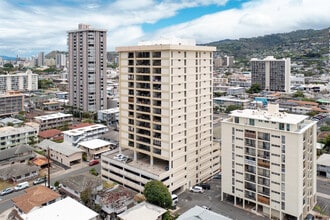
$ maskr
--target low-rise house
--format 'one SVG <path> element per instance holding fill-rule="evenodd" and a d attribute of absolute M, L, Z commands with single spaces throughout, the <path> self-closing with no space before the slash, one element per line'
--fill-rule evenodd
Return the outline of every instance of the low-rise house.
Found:
<path fill-rule="evenodd" d="M 330 154 L 322 154 L 317 160 L 317 174 L 321 176 L 325 176 L 326 178 L 330 178 Z"/>
<path fill-rule="evenodd" d="M 0 126 L 9 126 L 10 124 L 14 126 L 22 125 L 24 122 L 24 121 L 14 118 L 13 118 L 7 117 L 9 118 L 4 118 L 0 120 Z"/>
<path fill-rule="evenodd" d="M 26 164 L 32 159 L 36 156 L 33 150 L 30 146 L 25 144 L 21 144 L 21 145 L 16 146 L 8 149 L 2 150 L 0 154 L 0 165 L 10 164 L 19 163 Z"/>
<path fill-rule="evenodd" d="M 64 194 L 68 195 L 78 200 L 80 200 L 80 193 L 89 188 L 91 189 L 93 195 L 95 195 L 100 191 L 103 189 L 103 182 L 101 179 L 90 174 L 82 174 L 80 175 L 67 177 L 59 181 L 61 184 L 60 192 Z"/>
<path fill-rule="evenodd" d="M 50 140 L 63 140 L 63 134 L 61 130 L 55 129 L 48 129 L 50 130 L 46 130 L 39 132 L 38 136 L 39 138 L 39 140 L 49 139 Z"/>
<path fill-rule="evenodd" d="M 80 142 L 94 139 L 99 138 L 107 132 L 108 132 L 108 127 L 102 124 L 94 124 L 92 125 L 80 128 L 78 128 L 66 131 L 63 131 L 64 137 L 64 142 L 67 142 L 73 144 L 71 145 L 77 147 L 79 142 Z"/>
<path fill-rule="evenodd" d="M 130 207 L 134 206 L 134 196 L 136 193 L 131 190 L 120 185 L 117 185 L 111 189 L 104 192 L 102 191 L 96 195 L 95 203 L 100 205 L 101 207 L 101 216 L 106 219 L 114 217 L 130 208 Z"/>
<path fill-rule="evenodd" d="M 34 117 L 34 121 L 40 124 L 40 131 L 48 130 L 49 129 L 53 129 L 65 126 L 69 126 L 72 125 L 73 121 L 73 117 L 72 114 L 56 113 L 52 114 L 39 116 Z"/>
<path fill-rule="evenodd" d="M 177 219 L 178 220 L 209 220 L 213 219 L 220 220 L 231 220 L 231 219 L 222 215 L 206 209 L 207 208 L 201 207 L 196 205 L 196 206 L 188 210 L 180 215 Z"/>
<path fill-rule="evenodd" d="M 158 206 L 154 205 L 144 201 L 129 209 L 123 213 L 118 215 L 119 220 L 136 220 L 137 218 L 137 216 L 143 216 L 143 219 L 148 220 L 161 220 L 163 215 L 167 210 Z"/>
<path fill-rule="evenodd" d="M 39 167 L 35 166 L 31 166 L 24 164 L 13 164 L 9 166 L 7 166 L 5 167 L 0 169 L 0 179 L 6 181 L 20 182 L 23 181 L 27 180 L 32 179 L 38 176 L 39 171 Z"/>
<path fill-rule="evenodd" d="M 109 151 L 112 150 L 111 145 L 111 143 L 100 139 L 94 139 L 92 140 L 81 142 L 78 144 L 78 148 L 82 150 L 87 154 L 87 157 L 90 161 L 90 159 L 99 159 L 101 156 L 101 154 Z"/>
<path fill-rule="evenodd" d="M 84 205 L 69 197 L 66 197 L 66 198 L 36 210 L 27 214 L 25 219 L 23 220 L 56 220 L 67 219 L 74 220 L 72 219 L 87 220 L 97 220 L 98 218 L 98 214 Z"/>
<path fill-rule="evenodd" d="M 43 141 L 37 144 L 36 146 L 44 151 L 46 155 L 49 148 L 50 159 L 54 161 L 56 161 L 67 167 L 71 167 L 73 165 L 80 164 L 82 161 L 82 157 L 83 151 L 80 149 L 74 147 L 70 144 L 66 142 L 61 143 L 57 143 L 50 140 L 43 140 Z"/>
<path fill-rule="evenodd" d="M 12 198 L 13 204 L 14 202 L 14 207 L 17 211 L 19 215 L 22 219 L 31 220 L 25 216 L 29 213 L 31 213 L 40 208 L 44 206 L 46 206 L 60 200 L 62 196 L 58 193 L 42 185 L 38 185 L 26 189 L 24 194 L 16 196 L 17 197 Z"/>

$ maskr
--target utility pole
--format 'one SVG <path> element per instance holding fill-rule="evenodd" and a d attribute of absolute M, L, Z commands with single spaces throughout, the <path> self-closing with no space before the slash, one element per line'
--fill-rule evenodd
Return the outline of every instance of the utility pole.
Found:
<path fill-rule="evenodd" d="M 47 150 L 48 150 L 47 156 L 48 162 L 47 160 L 48 164 L 48 176 L 47 180 L 48 184 L 48 188 L 50 188 L 50 150 L 48 146 Z"/>

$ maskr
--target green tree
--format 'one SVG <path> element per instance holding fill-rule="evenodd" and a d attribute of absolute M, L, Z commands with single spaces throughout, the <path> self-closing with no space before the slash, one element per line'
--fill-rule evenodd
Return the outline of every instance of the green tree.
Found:
<path fill-rule="evenodd" d="M 164 213 L 162 217 L 162 220 L 172 220 L 173 219 L 170 214 L 168 210 L 167 212 Z"/>
<path fill-rule="evenodd" d="M 251 94 L 255 93 L 259 93 L 261 90 L 261 86 L 258 84 L 252 84 L 250 88 L 247 90 L 246 91 L 246 92 Z"/>
<path fill-rule="evenodd" d="M 297 90 L 293 95 L 294 98 L 304 98 L 305 97 L 304 93 L 300 90 Z"/>
<path fill-rule="evenodd" d="M 225 113 L 230 113 L 231 111 L 238 110 L 242 110 L 242 107 L 237 105 L 230 105 L 226 108 Z"/>
<path fill-rule="evenodd" d="M 80 193 L 80 198 L 84 205 L 88 206 L 86 207 L 91 207 L 93 204 L 92 194 L 92 190 L 91 187 L 88 187 Z"/>
<path fill-rule="evenodd" d="M 145 186 L 144 191 L 144 195 L 147 201 L 158 206 L 165 208 L 170 208 L 172 205 L 172 200 L 170 192 L 169 192 L 167 187 L 160 181 L 154 180 L 150 180 Z"/>
<path fill-rule="evenodd" d="M 91 174 L 95 176 L 99 175 L 98 174 L 98 173 L 95 168 L 92 168 L 89 170 L 90 174 Z"/>
<path fill-rule="evenodd" d="M 13 64 L 9 63 L 6 63 L 2 66 L 5 68 L 9 68 L 7 69 L 11 68 L 14 68 Z"/>

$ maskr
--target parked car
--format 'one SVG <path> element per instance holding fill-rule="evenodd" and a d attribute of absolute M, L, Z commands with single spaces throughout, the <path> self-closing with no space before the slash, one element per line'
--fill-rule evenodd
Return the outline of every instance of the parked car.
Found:
<path fill-rule="evenodd" d="M 203 193 L 204 191 L 202 187 L 200 186 L 192 186 L 194 187 L 190 187 L 190 192 Z"/>
<path fill-rule="evenodd" d="M 14 188 L 13 187 L 9 187 L 4 189 L 0 192 L 0 194 L 1 196 L 9 194 L 13 192 L 14 192 Z"/>
<path fill-rule="evenodd" d="M 29 187 L 29 183 L 27 182 L 24 182 L 17 184 L 14 189 L 16 191 L 22 190 Z"/>
<path fill-rule="evenodd" d="M 205 205 L 204 205 L 201 207 L 207 210 L 211 210 L 211 207 L 209 207 Z"/>
<path fill-rule="evenodd" d="M 206 183 L 202 183 L 197 186 L 199 186 L 203 188 L 205 190 L 210 190 L 211 188 L 210 184 Z"/>
<path fill-rule="evenodd" d="M 215 175 L 214 174 L 213 179 L 221 179 L 222 175 L 222 173 L 219 173 Z"/>
<path fill-rule="evenodd" d="M 42 183 L 46 182 L 46 177 L 39 177 L 41 178 L 37 178 L 37 179 L 33 181 L 33 185 L 41 184 Z"/>
<path fill-rule="evenodd" d="M 92 166 L 100 163 L 99 162 L 98 160 L 92 160 L 89 162 L 89 166 Z"/>

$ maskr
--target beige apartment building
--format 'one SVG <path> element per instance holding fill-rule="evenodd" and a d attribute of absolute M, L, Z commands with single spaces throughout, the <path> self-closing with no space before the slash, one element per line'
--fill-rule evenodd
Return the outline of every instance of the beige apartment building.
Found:
<path fill-rule="evenodd" d="M 39 130 L 41 131 L 58 128 L 65 126 L 71 126 L 73 122 L 73 118 L 72 114 L 68 114 L 57 112 L 59 113 L 55 113 L 46 115 L 38 116 L 34 117 L 34 121 L 38 123 L 40 125 Z"/>
<path fill-rule="evenodd" d="M 68 31 L 68 52 L 69 66 L 68 70 L 69 72 L 68 76 L 69 88 L 69 105 L 85 112 L 94 112 L 106 108 L 106 40 L 106 30 L 92 28 L 88 25 L 84 24 L 79 24 L 78 30 Z"/>
<path fill-rule="evenodd" d="M 234 201 L 234 204 L 249 209 L 254 210 L 272 219 L 304 219 L 308 212 L 312 210 L 316 202 L 316 122 L 308 120 L 308 116 L 290 114 L 279 112 L 278 105 L 269 104 L 268 111 L 254 110 L 249 109 L 233 111 L 227 119 L 222 121 L 222 199 Z"/>
<path fill-rule="evenodd" d="M 209 178 L 220 169 L 220 145 L 213 144 L 212 109 L 213 105 L 212 94 L 213 53 L 214 47 L 197 46 L 191 41 L 176 41 L 144 42 L 137 46 L 118 47 L 120 63 L 119 67 L 120 73 L 120 108 L 119 153 L 110 153 L 102 155 L 102 177 L 121 183 L 137 191 L 143 191 L 145 183 L 152 179 L 159 180 L 169 187 L 170 192 L 178 192 L 186 189 Z"/>

